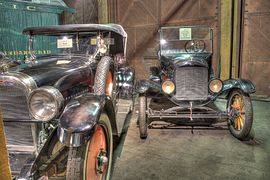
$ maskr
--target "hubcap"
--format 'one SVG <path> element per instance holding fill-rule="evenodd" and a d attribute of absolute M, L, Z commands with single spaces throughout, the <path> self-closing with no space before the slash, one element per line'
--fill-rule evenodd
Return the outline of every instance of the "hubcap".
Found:
<path fill-rule="evenodd" d="M 231 113 L 230 111 L 232 118 L 233 116 L 233 125 L 236 130 L 240 131 L 243 127 L 245 122 L 245 118 L 244 103 L 242 97 L 238 95 L 235 95 L 232 100 L 231 109 Z"/>
<path fill-rule="evenodd" d="M 108 163 L 108 157 L 106 155 L 106 151 L 104 149 L 100 149 L 100 151 L 99 156 L 98 154 L 96 161 L 97 159 L 97 164 L 96 162 L 97 168 L 96 166 L 97 173 L 102 174 L 106 168 Z"/>

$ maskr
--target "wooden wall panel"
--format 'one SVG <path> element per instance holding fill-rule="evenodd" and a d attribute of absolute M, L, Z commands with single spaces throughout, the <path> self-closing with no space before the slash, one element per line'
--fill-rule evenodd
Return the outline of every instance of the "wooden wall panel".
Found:
<path fill-rule="evenodd" d="M 87 24 L 90 23 L 98 23 L 98 1 L 96 0 L 84 0 L 84 4 L 83 11 L 84 14 L 83 19 L 84 17 L 83 23 Z"/>
<path fill-rule="evenodd" d="M 245 9 L 246 13 L 262 13 L 266 12 L 269 13 L 270 1 L 268 0 L 245 0 Z"/>
<path fill-rule="evenodd" d="M 111 22 L 120 23 L 128 33 L 128 44 L 127 57 L 130 64 L 135 67 L 137 79 L 143 79 L 148 77 L 149 67 L 155 65 L 157 62 L 158 40 L 158 31 L 159 27 L 167 25 L 209 25 L 215 29 L 214 34 L 215 41 L 214 46 L 215 51 L 214 58 L 214 66 L 216 67 L 218 60 L 217 36 L 218 32 L 217 28 L 218 22 L 217 14 L 218 0 L 110 0 L 110 6 L 114 8 L 111 11 L 112 17 Z"/>
<path fill-rule="evenodd" d="M 162 0 L 161 7 L 167 7 L 161 9 L 162 13 L 162 19 L 164 22 L 167 16 L 168 16 L 168 12 L 170 12 L 174 11 L 175 7 L 179 7 L 180 9 L 176 11 L 175 12 L 173 15 L 166 23 L 170 24 L 175 23 L 186 21 L 191 21 L 199 18 L 199 2 L 201 1 L 195 0 L 187 0 L 189 1 L 181 0 L 183 1 L 176 0 L 172 1 Z"/>
<path fill-rule="evenodd" d="M 270 1 L 266 0 L 253 1 L 251 0 L 246 0 L 245 5 L 244 19 L 243 34 L 241 64 L 241 77 L 246 79 L 250 79 L 254 83 L 256 87 L 257 94 L 270 95 L 270 82 L 269 78 L 270 74 L 270 36 L 269 32 L 270 28 Z"/>
<path fill-rule="evenodd" d="M 62 14 L 61 20 L 62 24 L 81 24 L 94 23 L 98 23 L 98 0 L 64 0 L 65 3 L 70 7 L 75 9 L 77 11 L 73 14 L 67 13 L 66 12 Z"/>

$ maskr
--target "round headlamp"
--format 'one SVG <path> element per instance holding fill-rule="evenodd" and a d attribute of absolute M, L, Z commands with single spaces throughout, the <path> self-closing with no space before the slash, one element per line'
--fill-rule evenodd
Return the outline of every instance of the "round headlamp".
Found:
<path fill-rule="evenodd" d="M 58 115 L 63 105 L 64 101 L 64 99 L 62 95 L 58 90 L 53 87 L 47 86 L 45 86 L 37 89 L 30 93 L 28 101 L 28 107 L 31 115 L 37 120 L 48 121 L 52 119 Z"/>
<path fill-rule="evenodd" d="M 218 93 L 222 90 L 223 86 L 223 84 L 221 80 L 217 79 L 214 79 L 210 81 L 209 86 L 210 91 L 214 93 Z"/>
<path fill-rule="evenodd" d="M 162 84 L 162 91 L 167 94 L 172 94 L 175 90 L 175 85 L 173 81 L 169 80 L 165 80 Z"/>

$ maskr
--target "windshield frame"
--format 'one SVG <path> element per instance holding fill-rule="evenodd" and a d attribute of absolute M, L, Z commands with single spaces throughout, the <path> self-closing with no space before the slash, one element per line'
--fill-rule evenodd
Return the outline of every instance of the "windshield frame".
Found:
<path fill-rule="evenodd" d="M 52 53 L 48 54 L 38 55 L 38 57 L 54 55 L 77 56 L 92 58 L 99 54 L 99 48 L 101 44 L 102 39 L 111 38 L 111 31 L 91 31 L 87 32 L 83 31 L 79 31 L 75 32 L 69 32 L 49 33 L 35 33 L 34 35 L 30 34 L 28 34 L 28 49 L 30 53 L 30 59 L 36 59 L 37 55 L 33 52 L 37 51 L 37 49 L 34 49 L 34 37 L 47 37 L 45 36 L 52 37 L 56 37 L 56 41 L 53 43 L 57 44 L 57 37 L 74 37 L 72 38 L 73 40 L 75 36 L 75 41 L 72 43 L 75 43 L 77 47 L 74 47 L 78 49 L 79 49 L 80 44 L 79 43 L 80 35 L 88 34 L 88 38 L 92 40 L 92 36 L 94 40 L 95 38 L 96 43 L 94 44 L 89 43 L 91 46 L 95 46 L 95 51 L 92 53 L 88 53 L 88 51 L 81 53 L 80 54 L 79 50 L 76 52 L 68 52 Z M 109 52 L 110 48 L 110 44 L 106 44 L 107 49 L 106 56 Z M 105 35 L 106 33 L 106 37 L 102 37 Z M 64 49 L 69 49 L 67 48 L 62 48 Z M 62 49 L 61 48 L 57 48 L 60 49 Z M 35 42 L 38 43 L 40 42 Z"/>
<path fill-rule="evenodd" d="M 193 26 L 165 26 L 160 28 L 159 31 L 159 48 L 161 56 L 162 54 L 162 49 L 164 52 L 164 49 L 162 48 L 164 44 L 163 45 L 162 41 L 166 43 L 171 42 L 186 41 L 186 42 L 190 41 L 195 40 L 209 41 L 209 51 L 199 52 L 188 52 L 184 51 L 182 52 L 180 51 L 174 54 L 185 54 L 208 53 L 213 53 L 213 28 L 209 27 L 211 26 L 201 25 L 195 25 Z M 204 29 L 208 30 L 209 35 L 208 38 L 193 38 L 189 40 L 179 40 L 181 39 L 166 40 L 164 37 L 164 30 L 169 29 L 178 29 L 180 30 L 182 28 L 200 29 Z M 174 56 L 176 55 L 170 54 L 168 52 L 168 56 Z M 181 50 L 183 50 L 186 48 L 182 47 Z"/>

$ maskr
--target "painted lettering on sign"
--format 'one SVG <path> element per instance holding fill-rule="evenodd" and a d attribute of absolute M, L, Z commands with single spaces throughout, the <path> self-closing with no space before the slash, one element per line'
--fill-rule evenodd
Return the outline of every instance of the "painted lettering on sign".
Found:
<path fill-rule="evenodd" d="M 3 51 L 5 55 L 5 56 L 9 56 L 24 55 L 30 55 L 31 53 L 30 51 L 24 50 L 17 50 L 13 51 Z M 40 55 L 43 54 L 41 55 L 47 54 L 51 54 L 51 50 L 33 50 L 32 53 L 36 55 Z"/>

